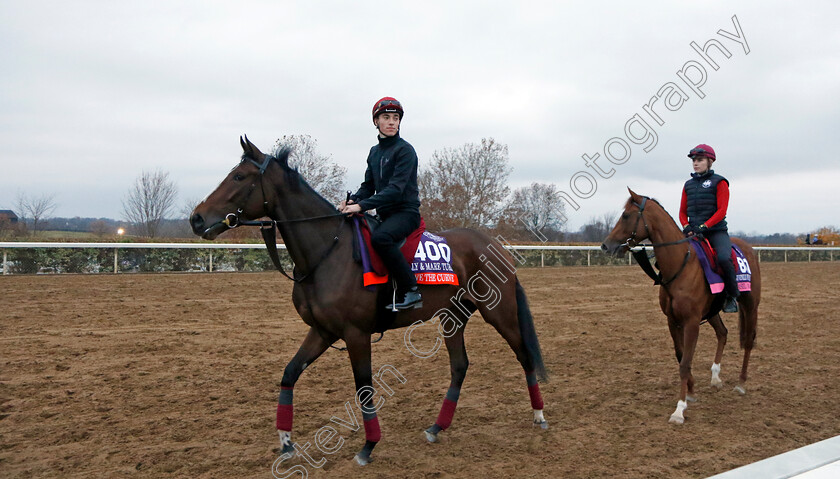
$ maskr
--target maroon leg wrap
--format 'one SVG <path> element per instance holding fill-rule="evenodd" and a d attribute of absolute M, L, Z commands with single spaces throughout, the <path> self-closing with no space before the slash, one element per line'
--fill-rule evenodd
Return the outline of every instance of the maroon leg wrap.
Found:
<path fill-rule="evenodd" d="M 445 398 L 438 417 L 436 423 L 439 427 L 443 430 L 447 429 L 451 424 L 455 411 L 457 405 L 457 401 L 453 401 L 448 398 Z"/>
<path fill-rule="evenodd" d="M 285 431 L 291 431 L 293 423 L 293 405 L 289 404 L 278 404 L 277 408 L 276 427 L 277 429 Z"/>
<path fill-rule="evenodd" d="M 364 420 L 365 435 L 367 441 L 375 442 L 379 442 L 381 438 L 381 432 L 377 416 L 374 416 L 370 419 Z"/>

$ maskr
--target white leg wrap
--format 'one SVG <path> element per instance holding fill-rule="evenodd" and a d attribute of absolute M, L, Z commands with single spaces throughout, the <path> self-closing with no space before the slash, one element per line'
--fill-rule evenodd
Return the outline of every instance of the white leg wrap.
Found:
<path fill-rule="evenodd" d="M 278 430 L 279 438 L 280 438 L 281 446 L 285 447 L 291 443 L 290 435 L 290 431 L 286 431 Z"/>
<path fill-rule="evenodd" d="M 544 417 L 543 410 L 534 409 L 534 423 L 533 421 L 534 426 L 538 426 L 544 429 L 548 429 L 548 424 Z"/>
<path fill-rule="evenodd" d="M 711 385 L 719 387 L 722 385 L 722 381 L 719 376 L 721 369 L 721 365 L 717 363 L 713 363 L 711 370 L 712 375 L 711 380 Z"/>
<path fill-rule="evenodd" d="M 676 411 L 670 416 L 669 422 L 680 424 L 684 424 L 684 417 L 683 413 L 687 406 L 687 401 L 680 400 L 677 404 Z"/>

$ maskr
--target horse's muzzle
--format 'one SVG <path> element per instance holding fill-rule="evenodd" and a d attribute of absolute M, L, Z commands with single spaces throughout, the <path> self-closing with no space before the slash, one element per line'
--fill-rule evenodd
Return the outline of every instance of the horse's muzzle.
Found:
<path fill-rule="evenodd" d="M 607 240 L 607 241 L 603 242 L 601 246 L 601 250 L 612 256 L 618 256 L 621 251 L 623 246 L 626 246 L 626 244 L 621 244 L 615 241 L 611 241 Z"/>
<path fill-rule="evenodd" d="M 196 235 L 202 235 L 205 229 L 204 227 L 205 223 L 204 219 L 200 214 L 194 213 L 189 220 L 192 230 Z"/>

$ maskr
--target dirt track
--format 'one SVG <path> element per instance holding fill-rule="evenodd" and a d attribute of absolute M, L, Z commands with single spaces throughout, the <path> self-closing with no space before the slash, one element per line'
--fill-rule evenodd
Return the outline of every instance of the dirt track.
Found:
<path fill-rule="evenodd" d="M 403 343 L 403 331 L 390 332 L 374 348 L 374 367 L 391 364 L 406 378 L 405 384 L 389 381 L 394 391 L 379 414 L 383 435 L 371 465 L 361 471 L 351 460 L 364 441 L 364 432 L 340 431 L 346 443 L 318 469 L 297 458 L 277 465 L 278 474 L 298 465 L 314 477 L 558 477 L 704 477 L 840 434 L 840 294 L 840 263 L 762 263 L 764 290 L 746 397 L 733 392 L 741 359 L 735 315 L 723 317 L 730 332 L 721 375 L 726 384 L 720 392 L 708 385 L 715 338 L 711 327 L 702 326 L 694 368 L 699 402 L 689 405 L 684 426 L 667 424 L 678 394 L 678 370 L 665 321 L 657 307 L 657 290 L 636 267 L 573 267 L 520 270 L 520 278 L 529 296 L 551 380 L 542 385 L 549 430 L 533 429 L 524 375 L 500 335 L 476 316 L 467 325 L 466 340 L 471 363 L 453 424 L 438 444 L 426 444 L 421 431 L 434 422 L 450 379 L 446 350 L 425 361 L 410 354 Z M 0 477 L 271 477 L 277 443 L 274 419 L 280 376 L 307 329 L 291 307 L 289 283 L 275 273 L 0 277 L 3 305 L 0 314 Z M 353 403 L 353 380 L 346 353 L 331 350 L 306 370 L 295 389 L 295 442 L 313 442 L 315 433 L 334 416 L 346 418 L 345 402 Z M 314 460 L 326 457 L 312 446 Z"/>

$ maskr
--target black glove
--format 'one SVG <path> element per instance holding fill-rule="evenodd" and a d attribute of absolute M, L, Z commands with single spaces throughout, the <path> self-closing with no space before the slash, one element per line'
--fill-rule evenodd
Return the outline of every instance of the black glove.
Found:
<path fill-rule="evenodd" d="M 689 224 L 684 227 L 682 231 L 685 236 L 690 236 L 694 234 L 694 228 L 693 226 Z"/>
<path fill-rule="evenodd" d="M 694 230 L 695 235 L 700 235 L 705 233 L 708 231 L 708 227 L 704 224 L 702 224 L 697 227 Z"/>

